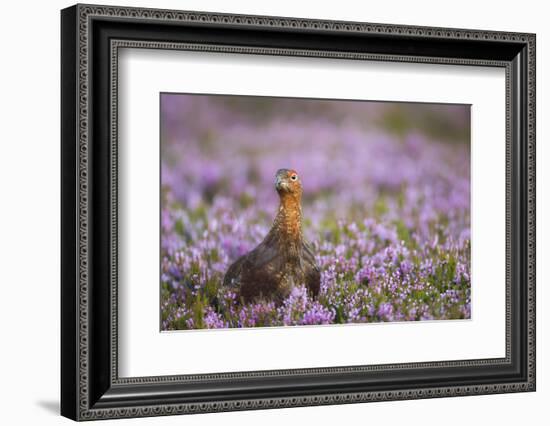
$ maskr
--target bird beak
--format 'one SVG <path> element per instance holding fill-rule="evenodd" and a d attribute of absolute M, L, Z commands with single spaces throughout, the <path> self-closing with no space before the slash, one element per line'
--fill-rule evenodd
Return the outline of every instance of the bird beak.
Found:
<path fill-rule="evenodd" d="M 288 189 L 288 187 L 287 183 L 279 176 L 276 177 L 275 186 L 277 190 L 286 189 L 284 190 Z"/>

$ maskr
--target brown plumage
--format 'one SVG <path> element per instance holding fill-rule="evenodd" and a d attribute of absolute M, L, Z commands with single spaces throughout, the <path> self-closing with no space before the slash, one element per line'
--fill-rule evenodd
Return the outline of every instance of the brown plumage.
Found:
<path fill-rule="evenodd" d="M 228 269 L 224 278 L 224 285 L 236 288 L 239 299 L 245 303 L 262 300 L 267 301 L 274 301 L 279 305 L 289 294 L 294 286 L 305 285 L 312 296 L 317 296 L 320 288 L 320 272 L 309 244 L 305 241 L 302 231 L 302 211 L 301 207 L 302 187 L 298 174 L 293 170 L 281 169 L 276 172 L 275 186 L 280 198 L 279 209 L 271 229 L 262 242 L 252 251 L 236 260 Z"/>

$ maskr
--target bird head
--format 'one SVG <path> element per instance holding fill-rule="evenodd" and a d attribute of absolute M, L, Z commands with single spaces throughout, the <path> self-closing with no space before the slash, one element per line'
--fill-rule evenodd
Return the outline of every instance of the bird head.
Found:
<path fill-rule="evenodd" d="M 279 195 L 290 194 L 300 196 L 302 191 L 301 181 L 296 171 L 291 169 L 279 169 L 276 174 L 275 181 L 275 187 Z"/>

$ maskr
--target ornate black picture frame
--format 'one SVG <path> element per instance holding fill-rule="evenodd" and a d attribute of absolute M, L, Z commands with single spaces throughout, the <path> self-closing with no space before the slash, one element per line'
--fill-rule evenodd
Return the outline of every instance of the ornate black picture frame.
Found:
<path fill-rule="evenodd" d="M 61 371 L 61 414 L 75 420 L 147 416 L 255 409 L 529 391 L 535 391 L 535 35 L 515 33 L 346 22 L 83 5 L 76 5 L 61 12 L 62 92 L 61 190 L 62 194 Z M 123 378 L 118 377 L 117 336 L 117 196 L 117 55 L 120 47 L 173 49 L 379 61 L 413 62 L 500 67 L 506 70 L 506 203 L 506 241 L 506 354 L 505 358 L 420 363 L 353 366 L 196 375 Z"/>

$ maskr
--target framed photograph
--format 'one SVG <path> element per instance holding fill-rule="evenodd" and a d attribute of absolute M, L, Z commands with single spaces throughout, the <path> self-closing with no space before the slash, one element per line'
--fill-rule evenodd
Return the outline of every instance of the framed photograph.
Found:
<path fill-rule="evenodd" d="M 75 420 L 133 417 L 515 392 L 535 391 L 535 35 L 502 32 L 86 5 L 77 5 L 61 11 L 62 89 L 62 151 L 61 414 Z"/>

